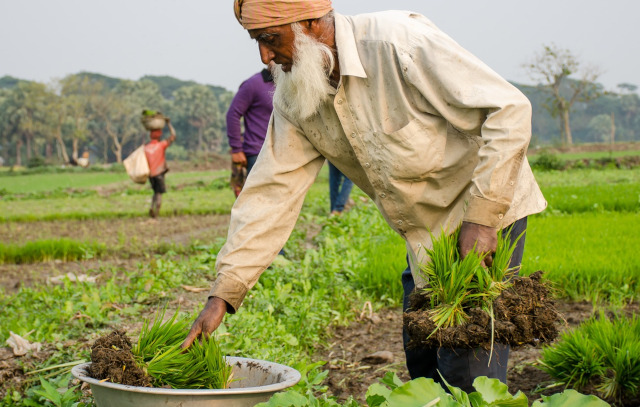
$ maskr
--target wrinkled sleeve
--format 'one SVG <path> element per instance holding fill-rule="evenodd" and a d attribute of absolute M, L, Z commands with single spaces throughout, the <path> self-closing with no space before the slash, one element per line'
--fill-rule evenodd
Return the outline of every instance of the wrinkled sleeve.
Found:
<path fill-rule="evenodd" d="M 479 161 L 474 171 L 468 204 L 463 220 L 497 228 L 512 203 L 515 187 L 531 136 L 531 105 L 527 98 L 516 88 L 438 29 L 427 19 L 416 21 L 417 33 L 410 39 L 408 48 L 400 53 L 406 78 L 439 114 L 458 130 L 475 134 L 480 133 L 482 144 L 479 151 Z"/>
<path fill-rule="evenodd" d="M 230 307 L 229 312 L 234 313 L 240 306 L 249 289 L 253 287 L 261 274 L 271 263 L 277 254 L 282 249 L 295 225 L 306 194 L 324 163 L 324 159 L 299 129 L 274 109 L 264 144 L 255 165 L 250 173 L 241 193 L 233 206 L 227 240 L 225 244 L 218 255 L 216 264 L 217 276 L 209 296 L 221 297 Z"/>
<path fill-rule="evenodd" d="M 253 90 L 250 81 L 245 81 L 240 86 L 230 105 L 226 115 L 227 135 L 232 154 L 243 151 L 243 143 L 241 131 L 241 119 L 248 110 L 252 103 L 253 99 Z"/>

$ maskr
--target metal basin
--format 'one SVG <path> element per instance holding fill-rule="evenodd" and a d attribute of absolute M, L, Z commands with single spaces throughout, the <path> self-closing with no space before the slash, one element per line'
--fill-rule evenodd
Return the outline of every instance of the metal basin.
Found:
<path fill-rule="evenodd" d="M 173 389 L 138 387 L 99 381 L 86 375 L 86 370 L 90 363 L 81 364 L 72 368 L 72 374 L 77 378 L 90 384 L 96 405 L 100 407 L 155 407 L 159 406 L 176 407 L 208 407 L 217 406 L 238 407 L 253 406 L 261 402 L 267 401 L 273 394 L 295 385 L 302 378 L 298 371 L 290 367 L 275 363 L 261 360 L 235 357 L 227 357 L 226 361 L 232 368 L 234 380 L 228 389 Z"/>

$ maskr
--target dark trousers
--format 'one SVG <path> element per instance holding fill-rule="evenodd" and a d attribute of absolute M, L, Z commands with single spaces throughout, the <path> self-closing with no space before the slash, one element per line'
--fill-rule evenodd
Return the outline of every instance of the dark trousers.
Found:
<path fill-rule="evenodd" d="M 247 176 L 251 171 L 257 159 L 258 155 L 246 155 L 247 161 Z"/>
<path fill-rule="evenodd" d="M 330 198 L 330 208 L 331 212 L 337 211 L 338 212 L 342 212 L 348 200 L 353 185 L 352 181 L 345 176 L 339 169 L 329 162 L 329 176 Z"/>
<path fill-rule="evenodd" d="M 450 385 L 458 387 L 467 392 L 474 391 L 472 385 L 475 378 L 479 376 L 486 376 L 490 378 L 498 378 L 501 382 L 506 383 L 509 346 L 495 343 L 492 357 L 489 365 L 489 352 L 479 348 L 473 349 L 427 348 L 410 350 L 406 348 L 409 338 L 408 333 L 403 329 L 403 336 L 407 366 L 412 379 L 419 377 L 431 378 L 442 384 L 440 373 Z M 523 234 L 518 242 L 511 259 L 510 267 L 517 267 L 521 265 L 524 249 L 527 219 L 526 217 L 513 223 L 512 227 L 504 229 L 503 234 L 508 234 L 512 242 L 520 235 Z M 408 309 L 409 297 L 415 286 L 409 266 L 402 274 L 402 280 L 404 292 L 403 305 L 403 310 Z"/>

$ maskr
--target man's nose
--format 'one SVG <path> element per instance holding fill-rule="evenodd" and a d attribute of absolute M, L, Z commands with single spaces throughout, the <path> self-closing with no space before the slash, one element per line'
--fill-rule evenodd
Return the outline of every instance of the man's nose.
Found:
<path fill-rule="evenodd" d="M 267 65 L 275 58 L 275 54 L 267 47 L 261 44 L 259 44 L 259 50 L 261 59 L 264 64 Z"/>

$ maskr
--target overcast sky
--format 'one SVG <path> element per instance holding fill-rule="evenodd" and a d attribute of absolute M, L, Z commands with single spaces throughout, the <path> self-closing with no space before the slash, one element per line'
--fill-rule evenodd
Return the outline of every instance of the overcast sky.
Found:
<path fill-rule="evenodd" d="M 244 79 L 262 68 L 256 44 L 234 19 L 231 0 L 0 0 L 0 77 L 6 75 L 43 82 L 81 71 L 88 71 L 121 78 L 137 79 L 145 75 L 169 75 L 180 79 L 221 86 L 234 91 Z M 615 90 L 617 84 L 624 82 L 640 85 L 640 0 L 540 0 L 530 1 L 508 0 L 333 0 L 336 12 L 348 15 L 390 9 L 412 10 L 424 14 L 444 31 L 507 79 L 522 83 L 533 83 L 522 67 L 543 45 L 552 43 L 571 50 L 586 64 L 596 65 L 604 71 L 599 80 L 608 90 Z"/>

